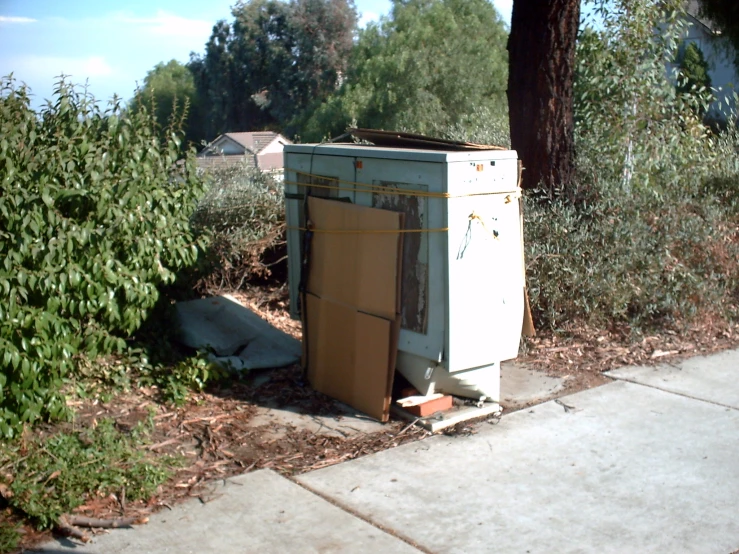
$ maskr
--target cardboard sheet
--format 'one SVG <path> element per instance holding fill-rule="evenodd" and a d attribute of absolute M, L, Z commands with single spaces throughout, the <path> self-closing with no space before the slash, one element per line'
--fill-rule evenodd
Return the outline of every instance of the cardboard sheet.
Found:
<path fill-rule="evenodd" d="M 384 422 L 388 420 L 400 327 L 400 288 L 402 235 L 400 231 L 404 214 L 331 200 L 309 198 L 309 219 L 317 230 L 312 239 L 310 272 L 308 280 L 304 328 L 304 361 L 307 365 L 309 381 L 315 389 Z M 379 232 L 320 232 L 321 230 L 336 231 L 383 231 Z"/>
<path fill-rule="evenodd" d="M 383 422 L 388 420 L 394 363 L 394 352 L 397 348 L 397 335 L 393 333 L 394 322 L 383 318 L 362 313 L 351 307 L 307 294 L 308 338 L 308 378 L 315 389 L 349 405 Z"/>
<path fill-rule="evenodd" d="M 402 214 L 387 210 L 372 208 L 341 202 L 316 198 L 308 198 L 311 224 L 316 228 L 311 247 L 311 264 L 307 287 L 308 291 L 320 297 L 355 307 L 357 310 L 393 320 L 400 309 L 400 296 L 398 288 L 400 273 L 398 257 L 400 234 L 385 232 L 400 229 L 402 224 Z"/>
<path fill-rule="evenodd" d="M 352 134 L 353 136 L 373 143 L 377 146 L 383 146 L 401 148 L 417 148 L 431 150 L 459 151 L 490 150 L 506 150 L 507 148 L 495 145 L 482 145 L 473 143 L 447 140 L 416 134 L 404 132 L 369 129 L 353 128 L 348 128 L 347 132 Z"/>

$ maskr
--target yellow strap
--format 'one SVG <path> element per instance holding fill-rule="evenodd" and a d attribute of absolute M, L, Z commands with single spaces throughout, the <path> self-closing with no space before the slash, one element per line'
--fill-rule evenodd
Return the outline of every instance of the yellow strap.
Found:
<path fill-rule="evenodd" d="M 448 193 L 438 193 L 434 192 L 392 189 L 387 186 L 369 184 L 343 180 L 325 176 L 313 174 L 296 170 L 285 170 L 314 179 L 315 178 L 325 180 L 334 181 L 341 184 L 353 186 L 357 188 L 354 192 L 371 192 L 389 195 L 399 195 L 419 197 L 438 198 L 457 198 L 494 195 L 509 195 L 506 199 L 506 203 L 510 202 L 512 198 L 520 198 L 521 193 L 520 189 L 509 191 L 503 191 L 472 193 L 457 195 L 451 195 Z M 337 185 L 331 185 L 308 183 L 284 179 L 284 183 L 304 187 L 313 187 L 334 190 L 346 190 Z"/>
<path fill-rule="evenodd" d="M 394 230 L 390 229 L 364 230 L 334 229 L 336 230 L 326 229 L 306 228 L 302 227 L 288 226 L 287 229 L 289 230 L 310 231 L 316 233 L 347 234 L 380 234 L 417 233 L 445 232 L 449 230 L 448 228 L 416 229 L 400 229 Z"/>

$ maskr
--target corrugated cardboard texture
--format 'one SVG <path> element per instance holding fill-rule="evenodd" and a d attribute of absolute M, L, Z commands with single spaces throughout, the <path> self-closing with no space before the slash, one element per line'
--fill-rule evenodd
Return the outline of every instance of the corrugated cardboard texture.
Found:
<path fill-rule="evenodd" d="M 317 231 L 313 236 L 305 315 L 307 362 L 308 378 L 314 388 L 384 422 L 389 419 L 390 402 L 400 328 L 400 288 L 402 236 L 398 231 L 402 228 L 404 214 L 335 201 L 309 198 L 309 219 Z M 362 233 L 326 232 L 319 231 L 384 231 Z"/>
<path fill-rule="evenodd" d="M 381 421 L 388 421 L 393 368 L 389 366 L 392 350 L 397 348 L 397 337 L 395 346 L 391 344 L 393 322 L 383 318 L 362 313 L 351 307 L 307 294 L 308 338 L 308 378 L 315 389 L 349 405 Z"/>
<path fill-rule="evenodd" d="M 401 229 L 401 214 L 385 210 L 365 207 L 347 203 L 309 197 L 309 217 L 316 230 L 311 243 L 311 264 L 307 287 L 308 291 L 322 298 L 353 306 L 360 311 L 393 320 L 399 311 L 400 296 L 396 284 L 400 277 L 398 257 L 399 234 L 383 232 L 370 232 Z M 344 231 L 339 233 L 322 231 Z"/>

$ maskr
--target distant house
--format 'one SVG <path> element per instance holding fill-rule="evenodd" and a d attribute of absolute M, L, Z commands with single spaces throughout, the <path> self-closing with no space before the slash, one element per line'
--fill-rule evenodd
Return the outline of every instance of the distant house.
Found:
<path fill-rule="evenodd" d="M 267 131 L 263 132 L 247 132 L 225 133 L 216 138 L 213 142 L 197 155 L 197 166 L 204 170 L 227 167 L 243 164 L 247 166 L 254 167 L 264 172 L 280 174 L 283 169 L 283 145 L 293 143 L 278 133 Z"/>
<path fill-rule="evenodd" d="M 734 52 L 732 47 L 726 43 L 716 25 L 710 20 L 703 18 L 699 15 L 699 1 L 691 0 L 685 4 L 686 10 L 687 27 L 682 37 L 680 51 L 681 53 L 688 44 L 693 43 L 702 52 L 705 59 L 708 64 L 712 87 L 720 90 L 709 111 L 716 117 L 720 117 L 725 110 L 726 104 L 735 109 L 733 94 L 739 83 L 739 79 L 734 62 Z M 674 63 L 668 65 L 668 70 L 672 71 L 678 64 Z"/>

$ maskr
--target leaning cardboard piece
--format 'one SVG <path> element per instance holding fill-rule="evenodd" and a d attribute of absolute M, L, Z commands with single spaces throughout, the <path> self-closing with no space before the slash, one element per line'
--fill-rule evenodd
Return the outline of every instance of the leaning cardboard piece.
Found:
<path fill-rule="evenodd" d="M 309 198 L 309 217 L 316 230 L 312 240 L 310 272 L 308 278 L 307 290 L 319 297 L 352 306 L 360 311 L 393 320 L 400 307 L 400 297 L 396 284 L 399 277 L 399 262 L 395 255 L 400 239 L 400 233 L 386 232 L 399 229 L 401 213 L 318 198 Z"/>
<path fill-rule="evenodd" d="M 304 349 L 308 378 L 315 389 L 384 422 L 389 419 L 391 393 L 400 327 L 400 273 L 403 214 L 328 200 L 309 198 L 309 219 L 315 230 L 311 246 L 311 259 L 306 298 L 305 322 L 306 338 Z"/>
<path fill-rule="evenodd" d="M 393 321 L 363 313 L 350 306 L 319 298 L 308 292 L 307 297 L 308 353 L 308 377 L 311 384 L 316 390 L 345 403 L 381 421 L 388 421 L 392 374 L 389 367 L 393 346 L 391 342 Z"/>

